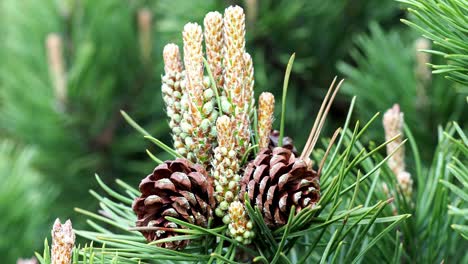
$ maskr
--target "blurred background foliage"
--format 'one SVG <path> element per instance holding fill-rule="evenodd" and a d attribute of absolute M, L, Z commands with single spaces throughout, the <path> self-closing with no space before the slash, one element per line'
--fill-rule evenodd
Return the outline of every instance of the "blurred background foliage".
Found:
<path fill-rule="evenodd" d="M 44 182 L 45 178 L 35 167 L 34 161 L 38 153 L 33 149 L 29 147 L 21 147 L 7 140 L 0 141 L 0 209 L 2 213 L 0 220 L 0 256 L 3 261 L 10 261 L 14 263 L 16 259 L 27 252 L 30 256 L 32 252 L 26 250 L 36 248 L 42 243 L 43 231 L 45 226 L 49 225 L 49 213 L 51 202 L 55 199 L 57 191 L 57 186 Z"/>
<path fill-rule="evenodd" d="M 466 84 L 452 82 L 440 75 L 432 75 L 425 63 L 443 63 L 443 59 L 420 55 L 416 48 L 425 43 L 418 32 L 400 22 L 400 18 L 413 19 L 397 1 L 345 0 L 330 1 L 308 0 L 184 1 L 104 0 L 100 1 L 86 0 L 0 0 L 0 136 L 27 148 L 19 151 L 10 143 L 3 144 L 0 155 L 1 213 L 19 218 L 1 220 L 0 253 L 10 263 L 20 256 L 28 257 L 34 249 L 40 248 L 42 239 L 48 232 L 52 218 L 73 218 L 73 207 L 90 207 L 86 190 L 96 187 L 93 175 L 97 172 L 107 183 L 117 177 L 135 184 L 152 169 L 144 150 L 149 147 L 154 154 L 164 155 L 141 139 L 121 118 L 119 110 L 124 109 L 141 125 L 166 143 L 170 142 L 160 90 L 160 77 L 162 73 L 162 48 L 168 42 L 181 43 L 180 31 L 188 21 L 202 23 L 204 14 L 212 10 L 221 11 L 230 4 L 239 4 L 245 8 L 247 17 L 247 50 L 252 54 L 255 64 L 256 94 L 266 90 L 272 91 L 279 102 L 286 63 L 291 53 L 297 53 L 291 77 L 286 110 L 286 134 L 294 137 L 297 146 L 302 146 L 308 133 L 304 129 L 314 118 L 321 99 L 334 76 L 339 75 L 347 79 L 341 95 L 331 114 L 330 131 L 344 121 L 351 96 L 357 95 L 358 120 L 367 120 L 377 112 L 383 112 L 395 103 L 399 103 L 409 126 L 417 138 L 425 166 L 430 166 L 433 151 L 437 143 L 437 126 L 457 119 L 463 128 L 466 121 Z M 66 96 L 61 95 L 54 80 L 50 57 L 50 47 L 58 36 L 61 41 Z M 383 140 L 383 129 L 374 123 L 366 140 Z M 30 210 L 19 210 L 12 197 L 32 202 Z M 12 225 L 22 225 L 25 220 L 23 236 L 10 231 Z M 13 250 L 5 250 L 13 237 L 18 243 Z M 80 227 L 79 218 L 74 218 L 74 227 Z M 4 197 L 4 188 L 13 194 Z M 32 147 L 36 155 L 30 155 Z M 280 112 L 277 106 L 277 120 Z"/>

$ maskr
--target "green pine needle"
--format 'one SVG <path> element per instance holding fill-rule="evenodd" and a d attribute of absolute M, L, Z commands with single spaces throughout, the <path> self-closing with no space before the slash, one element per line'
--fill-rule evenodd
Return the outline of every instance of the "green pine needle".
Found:
<path fill-rule="evenodd" d="M 284 131 L 285 122 L 286 106 L 286 102 L 287 92 L 290 74 L 291 72 L 295 57 L 295 53 L 293 53 L 290 58 L 288 62 L 285 74 L 283 86 L 282 103 L 281 117 L 280 124 L 280 132 L 278 142 L 278 147 L 282 147 L 283 143 Z"/>

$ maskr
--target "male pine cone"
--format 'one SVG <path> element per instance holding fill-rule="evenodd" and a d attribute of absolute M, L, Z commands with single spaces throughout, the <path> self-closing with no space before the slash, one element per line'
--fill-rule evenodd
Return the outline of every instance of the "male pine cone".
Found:
<path fill-rule="evenodd" d="M 251 204 L 259 208 L 267 225 L 273 228 L 286 224 L 288 217 L 291 212 L 292 206 L 296 206 L 294 214 L 307 207 L 312 207 L 319 201 L 320 195 L 319 175 L 313 170 L 301 159 L 296 157 L 292 151 L 286 148 L 278 147 L 271 150 L 268 147 L 260 151 L 254 160 L 247 165 L 241 183 L 240 199 L 243 199 L 246 192 Z"/>
<path fill-rule="evenodd" d="M 142 180 L 139 187 L 141 195 L 135 199 L 132 207 L 137 216 L 136 227 L 149 227 L 141 232 L 149 242 L 165 238 L 172 237 L 178 234 L 171 229 L 178 228 L 183 228 L 168 220 L 164 217 L 169 216 L 200 226 L 207 227 L 209 218 L 213 217 L 213 209 L 215 205 L 212 183 L 205 170 L 201 165 L 194 165 L 185 159 L 177 159 L 173 161 L 167 161 L 155 168 L 153 173 Z M 157 244 L 160 247 L 172 249 L 182 249 L 190 242 L 187 240 L 174 241 Z"/>
<path fill-rule="evenodd" d="M 218 217 L 222 217 L 225 223 L 230 223 L 226 213 L 231 203 L 236 199 L 239 189 L 239 185 L 240 177 L 238 173 L 239 169 L 239 161 L 236 155 L 235 147 L 234 130 L 235 126 L 233 120 L 227 116 L 224 115 L 219 117 L 216 124 L 218 136 L 217 134 L 218 146 L 214 150 L 214 155 L 212 163 L 213 167 L 212 172 L 214 179 L 215 195 L 218 206 L 215 211 L 215 212 Z"/>

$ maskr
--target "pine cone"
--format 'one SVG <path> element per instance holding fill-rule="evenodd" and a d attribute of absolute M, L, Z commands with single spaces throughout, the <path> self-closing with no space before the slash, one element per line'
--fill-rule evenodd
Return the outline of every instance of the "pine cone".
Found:
<path fill-rule="evenodd" d="M 241 185 L 240 199 L 244 200 L 244 194 L 247 193 L 252 206 L 256 206 L 261 210 L 264 219 L 269 227 L 278 227 L 286 224 L 291 209 L 294 204 L 297 213 L 304 208 L 313 206 L 318 202 L 320 195 L 319 175 L 315 171 L 308 167 L 304 161 L 296 157 L 289 149 L 278 147 L 272 150 L 268 148 L 261 150 L 255 159 L 248 164 L 245 170 Z"/>
<path fill-rule="evenodd" d="M 145 230 L 141 232 L 149 242 L 169 237 L 177 236 L 177 233 L 171 230 L 173 228 L 183 228 L 176 224 L 165 219 L 165 216 L 170 216 L 199 226 L 206 227 L 208 223 L 208 219 L 212 217 L 215 204 L 211 179 L 201 165 L 192 165 L 187 159 L 177 159 L 174 161 L 167 161 L 155 168 L 152 174 L 143 179 L 140 184 L 139 188 L 142 193 L 140 197 L 136 198 L 133 204 L 133 209 L 136 214 L 138 219 L 136 223 L 136 227 L 157 227 L 161 229 L 149 231 Z M 182 249 L 190 242 L 187 240 L 176 241 L 157 244 L 163 248 L 178 249 Z"/>

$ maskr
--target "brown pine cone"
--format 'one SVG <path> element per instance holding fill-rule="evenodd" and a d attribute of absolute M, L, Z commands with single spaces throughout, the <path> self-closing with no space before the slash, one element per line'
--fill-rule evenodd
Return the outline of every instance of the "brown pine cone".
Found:
<path fill-rule="evenodd" d="M 269 137 L 270 139 L 269 146 L 270 150 L 272 150 L 277 147 L 278 147 L 279 139 L 280 132 L 277 130 L 272 130 L 270 133 Z M 283 146 L 281 147 L 291 150 L 296 155 L 294 156 L 299 156 L 296 148 L 294 145 L 293 139 L 289 137 L 284 136 L 283 139 Z"/>
<path fill-rule="evenodd" d="M 273 149 L 266 148 L 260 151 L 255 159 L 248 164 L 245 170 L 241 185 L 240 199 L 244 200 L 244 195 L 247 191 L 252 206 L 257 206 L 260 210 L 267 225 L 273 228 L 286 224 L 291 209 L 294 204 L 297 213 L 307 207 L 312 207 L 318 202 L 320 195 L 319 175 L 315 171 L 308 167 L 304 161 L 296 157 L 289 149 L 278 147 Z"/>
<path fill-rule="evenodd" d="M 157 227 L 161 229 L 157 230 L 142 230 L 141 232 L 149 242 L 179 235 L 171 228 L 184 228 L 172 222 L 166 220 L 164 216 L 170 216 L 199 226 L 206 227 L 208 223 L 208 219 L 213 216 L 213 210 L 215 203 L 211 178 L 207 176 L 205 169 L 199 164 L 194 165 L 185 159 L 177 159 L 174 161 L 167 161 L 155 168 L 152 174 L 143 179 L 139 186 L 142 195 L 134 200 L 133 209 L 136 214 L 138 219 L 136 223 L 136 227 Z M 182 249 L 190 242 L 187 240 L 182 240 L 158 244 L 159 247 L 174 249 Z"/>

